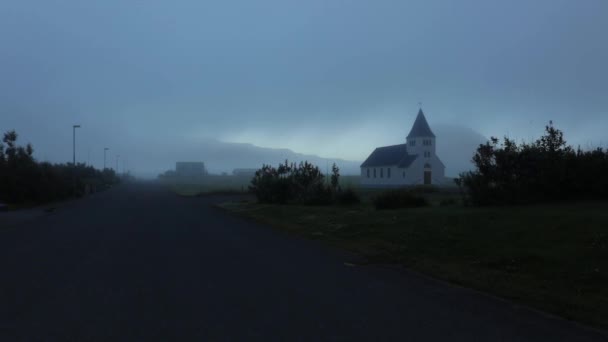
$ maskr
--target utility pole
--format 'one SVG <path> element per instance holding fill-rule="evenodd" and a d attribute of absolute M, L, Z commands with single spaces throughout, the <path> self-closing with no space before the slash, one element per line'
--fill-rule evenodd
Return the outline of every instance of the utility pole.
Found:
<path fill-rule="evenodd" d="M 104 159 L 103 170 L 107 169 L 106 168 L 106 152 L 110 149 L 106 147 L 104 149 Z"/>
<path fill-rule="evenodd" d="M 115 171 L 117 175 L 119 171 L 118 166 L 119 168 L 119 157 L 121 156 L 117 155 L 116 156 L 116 167 Z"/>
<path fill-rule="evenodd" d="M 76 132 L 75 134 L 76 128 L 82 127 L 79 125 L 73 125 L 73 165 L 75 168 L 76 164 Z"/>

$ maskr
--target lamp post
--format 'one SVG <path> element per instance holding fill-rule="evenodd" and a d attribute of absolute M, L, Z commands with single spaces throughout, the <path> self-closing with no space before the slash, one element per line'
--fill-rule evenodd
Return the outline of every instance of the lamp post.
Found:
<path fill-rule="evenodd" d="M 110 149 L 106 147 L 104 149 L 104 163 L 103 170 L 107 169 L 106 168 L 106 152 Z"/>
<path fill-rule="evenodd" d="M 76 128 L 82 127 L 79 125 L 73 125 L 73 166 L 76 166 L 76 132 L 75 134 Z"/>
<path fill-rule="evenodd" d="M 117 175 L 119 171 L 118 166 L 119 168 L 119 157 L 121 156 L 117 155 L 116 156 L 116 167 L 115 171 Z"/>

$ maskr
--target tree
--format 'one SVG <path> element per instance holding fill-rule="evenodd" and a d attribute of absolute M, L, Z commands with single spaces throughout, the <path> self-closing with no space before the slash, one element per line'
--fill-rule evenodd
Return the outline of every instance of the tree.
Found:
<path fill-rule="evenodd" d="M 480 145 L 472 159 L 476 169 L 472 172 L 461 174 L 460 181 L 472 202 L 479 205 L 510 203 L 526 203 L 544 201 L 567 200 L 583 198 L 608 198 L 608 181 L 605 175 L 608 170 L 608 153 L 600 149 L 584 152 L 580 148 L 576 151 L 567 145 L 562 132 L 551 123 L 545 127 L 545 134 L 532 143 L 523 143 L 519 145 L 506 137 L 501 144 L 495 137 L 485 144 Z"/>
<path fill-rule="evenodd" d="M 22 204 L 29 203 L 33 204 L 56 200 L 84 194 L 87 189 L 101 188 L 119 181 L 114 172 L 103 172 L 81 164 L 73 166 L 62 164 L 38 163 L 33 156 L 34 150 L 32 145 L 19 146 L 17 142 L 18 134 L 12 130 L 5 133 L 0 144 L 0 200 L 6 202 L 14 204 Z"/>
<path fill-rule="evenodd" d="M 260 202 L 285 204 L 291 202 L 305 204 L 323 204 L 331 202 L 331 190 L 323 184 L 324 176 L 318 167 L 306 161 L 297 165 L 286 161 L 275 168 L 269 165 L 263 165 L 261 169 L 257 170 L 249 188 L 250 192 L 254 193 Z"/>
<path fill-rule="evenodd" d="M 331 182 L 331 186 L 334 192 L 340 191 L 339 190 L 339 178 L 340 176 L 339 169 L 335 163 L 333 163 L 332 167 Z"/>

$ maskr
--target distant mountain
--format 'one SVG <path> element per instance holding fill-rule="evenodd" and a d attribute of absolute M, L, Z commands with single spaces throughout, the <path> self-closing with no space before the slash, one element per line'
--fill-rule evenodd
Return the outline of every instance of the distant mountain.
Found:
<path fill-rule="evenodd" d="M 286 160 L 292 162 L 309 161 L 324 170 L 335 162 L 341 170 L 342 174 L 346 175 L 359 174 L 362 161 L 353 161 L 336 158 L 324 158 L 314 155 L 297 153 L 289 149 L 281 148 L 266 148 L 247 143 L 224 142 L 213 139 L 206 139 L 195 143 L 183 143 L 172 145 L 170 143 L 156 142 L 147 148 L 138 153 L 138 163 L 142 169 L 151 170 L 146 173 L 141 172 L 136 175 L 147 177 L 156 177 L 159 173 L 175 168 L 175 161 L 203 161 L 211 173 L 229 172 L 236 168 L 258 168 L 265 164 L 275 165 Z M 437 137 L 437 153 L 446 166 L 446 175 L 454 177 L 464 171 L 472 168 L 471 159 L 478 145 L 488 140 L 480 134 L 466 127 L 451 125 L 433 125 L 432 129 Z M 401 140 L 394 143 L 399 144 Z"/>
<path fill-rule="evenodd" d="M 204 161 L 208 170 L 212 173 L 230 172 L 236 168 L 259 168 L 264 164 L 276 165 L 286 160 L 293 162 L 308 161 L 319 166 L 324 172 L 327 167 L 331 169 L 332 164 L 336 163 L 341 170 L 341 174 L 358 174 L 361 161 L 352 161 L 336 158 L 323 158 L 315 155 L 303 154 L 284 148 L 266 148 L 247 143 L 224 142 L 212 139 L 205 139 L 198 143 L 185 144 L 179 147 L 173 147 L 166 145 L 155 146 L 153 155 L 146 149 L 147 154 L 140 154 L 138 159 L 148 161 L 140 166 L 150 172 L 138 172 L 138 176 L 149 177 L 155 177 L 160 173 L 174 168 L 176 161 Z"/>
<path fill-rule="evenodd" d="M 488 139 L 479 133 L 467 127 L 455 125 L 440 124 L 432 126 L 432 129 L 437 138 L 437 154 L 446 166 L 446 176 L 451 177 L 456 177 L 459 173 L 473 169 L 472 158 L 476 150 L 479 145 L 485 143 Z"/>
<path fill-rule="evenodd" d="M 209 140 L 202 145 L 199 153 L 211 172 L 216 172 L 238 168 L 258 168 L 265 164 L 275 165 L 286 160 L 293 162 L 308 161 L 318 166 L 323 170 L 334 163 L 338 165 L 344 174 L 358 174 L 361 161 L 350 161 L 337 158 L 333 159 L 329 158 L 323 158 L 315 155 L 303 154 L 295 152 L 289 149 L 281 148 L 268 148 L 256 146 L 248 143 L 241 143 L 223 142 L 215 140 Z"/>

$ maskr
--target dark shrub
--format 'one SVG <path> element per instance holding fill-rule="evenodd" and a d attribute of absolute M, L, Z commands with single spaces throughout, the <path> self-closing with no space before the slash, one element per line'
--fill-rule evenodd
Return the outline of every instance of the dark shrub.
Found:
<path fill-rule="evenodd" d="M 424 194 L 435 193 L 439 192 L 439 188 L 437 186 L 431 185 L 417 185 L 407 189 L 412 193 L 417 194 Z"/>
<path fill-rule="evenodd" d="M 349 188 L 347 189 L 342 191 L 337 194 L 336 197 L 337 202 L 342 205 L 355 205 L 360 204 L 361 201 L 359 195 L 353 190 Z"/>
<path fill-rule="evenodd" d="M 333 203 L 333 193 L 330 187 L 328 187 L 321 183 L 319 183 L 314 186 L 308 188 L 300 198 L 298 202 L 299 203 L 307 205 L 329 205 Z"/>
<path fill-rule="evenodd" d="M 70 164 L 52 164 L 45 162 L 40 163 L 33 158 L 34 149 L 29 143 L 24 147 L 17 144 L 18 134 L 14 131 L 10 131 L 4 134 L 0 147 L 0 201 L 18 205 L 29 204 L 36 204 L 79 196 L 91 191 L 105 187 L 120 181 L 113 170 L 98 171 L 92 167 L 81 164 L 74 165 Z"/>
<path fill-rule="evenodd" d="M 388 209 L 411 208 L 428 206 L 429 204 L 427 200 L 423 197 L 415 194 L 407 190 L 402 189 L 398 190 L 391 190 L 384 192 L 373 199 L 374 207 L 379 210 Z"/>
<path fill-rule="evenodd" d="M 442 199 L 439 204 L 441 206 L 449 206 L 456 205 L 457 203 L 457 201 L 453 198 L 445 198 L 447 199 Z"/>
<path fill-rule="evenodd" d="M 277 203 L 281 204 L 294 203 L 312 205 L 324 205 L 332 203 L 334 194 L 337 189 L 333 186 L 326 185 L 324 181 L 324 176 L 318 167 L 307 162 L 302 162 L 297 165 L 293 163 L 289 164 L 286 160 L 285 164 L 281 164 L 276 168 L 269 165 L 265 165 L 257 171 L 251 182 L 249 189 L 255 195 L 259 202 L 266 203 Z M 338 169 L 334 166 L 332 181 L 337 184 L 339 175 Z"/>
<path fill-rule="evenodd" d="M 476 168 L 474 171 L 461 174 L 457 184 L 462 187 L 466 196 L 466 201 L 476 205 L 519 204 L 538 202 L 590 199 L 608 199 L 608 178 L 604 175 L 608 174 L 608 152 L 600 148 L 590 151 L 577 150 L 567 145 L 562 132 L 554 127 L 550 121 L 543 136 L 534 142 L 519 144 L 505 137 L 502 143 L 495 137 L 485 144 L 479 146 L 472 160 Z"/>

